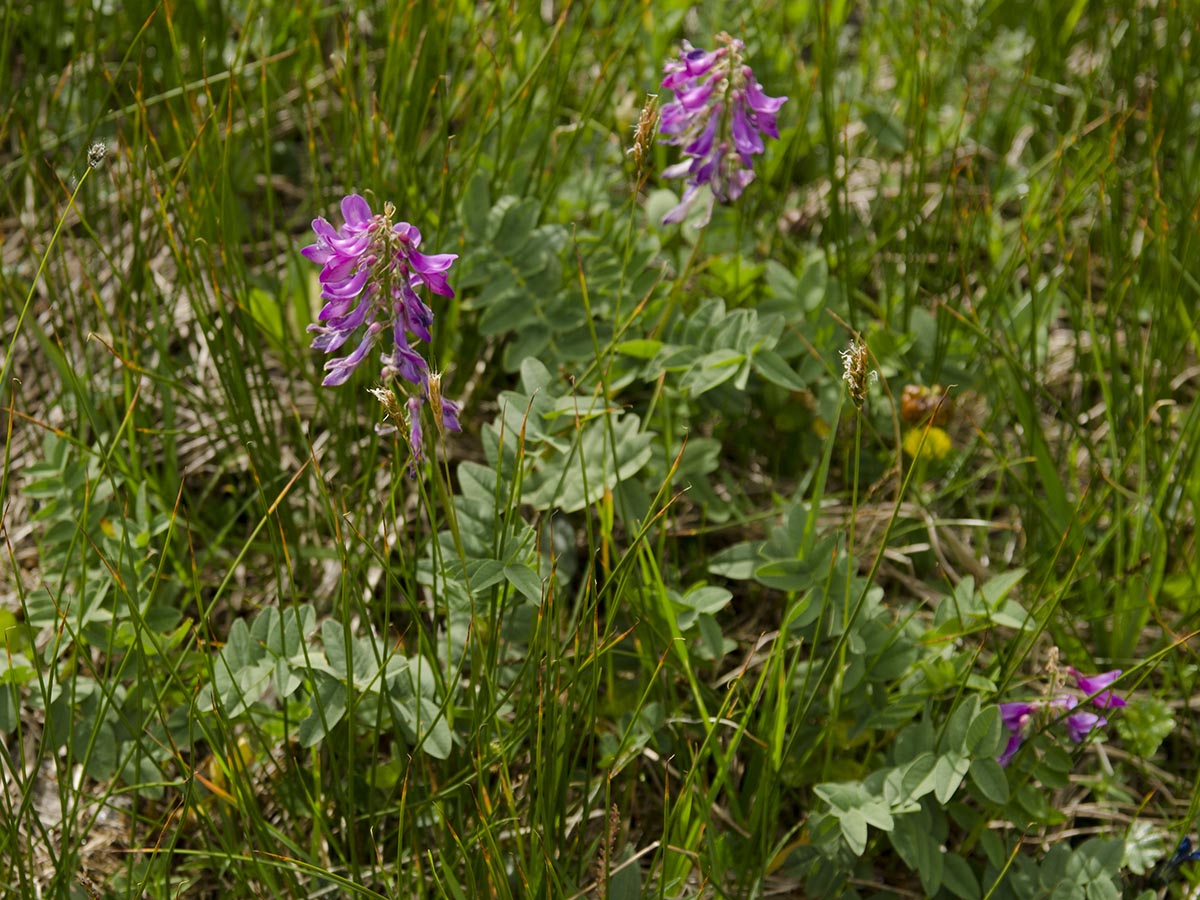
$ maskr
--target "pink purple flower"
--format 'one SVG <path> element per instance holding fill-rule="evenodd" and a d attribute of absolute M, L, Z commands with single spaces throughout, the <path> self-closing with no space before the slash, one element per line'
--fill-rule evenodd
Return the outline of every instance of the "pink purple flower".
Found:
<path fill-rule="evenodd" d="M 1028 720 L 1029 715 L 1037 708 L 1037 704 L 1025 702 L 1009 702 L 999 704 L 1003 724 L 1010 731 L 1019 731 Z"/>
<path fill-rule="evenodd" d="M 714 200 L 724 203 L 735 201 L 754 179 L 753 158 L 765 151 L 764 136 L 779 139 L 776 114 L 788 97 L 768 97 L 743 59 L 744 43 L 723 33 L 716 38 L 723 45 L 712 51 L 700 50 L 684 40 L 680 57 L 665 64 L 662 86 L 674 92 L 676 99 L 662 108 L 659 129 L 666 143 L 682 146 L 687 158 L 663 171 L 665 177 L 687 177 L 680 204 L 664 216 L 664 224 L 683 221 L 705 185 L 712 191 L 701 224 L 707 224 Z"/>
<path fill-rule="evenodd" d="M 1071 693 L 1064 692 L 1046 700 L 1002 703 L 998 705 L 1002 723 L 1009 735 L 1004 751 L 996 758 L 1003 767 L 1012 760 L 1037 721 L 1062 722 L 1068 738 L 1074 743 L 1081 743 L 1091 732 L 1106 725 L 1108 720 L 1103 716 L 1078 709 L 1079 699 Z M 1073 668 L 1067 668 L 1077 687 L 1088 696 L 1098 708 L 1124 707 L 1125 701 L 1107 689 L 1121 674 L 1120 669 L 1092 676 L 1084 676 Z"/>
<path fill-rule="evenodd" d="M 406 404 L 408 413 L 409 425 L 409 432 L 408 439 L 415 459 L 421 455 L 423 444 L 423 437 L 420 419 L 421 399 L 417 397 L 410 397 Z"/>
<path fill-rule="evenodd" d="M 1028 725 L 1031 721 L 1032 713 L 1038 708 L 1038 704 L 1025 702 L 1010 702 L 999 704 L 1003 725 L 1011 733 L 1005 750 L 997 759 L 1001 766 L 1006 766 L 1022 745 Z"/>
<path fill-rule="evenodd" d="M 1019 732 L 1014 732 L 1010 734 L 1005 750 L 996 759 L 1001 766 L 1006 766 L 1016 754 L 1022 745 L 1024 740 L 1023 734 Z"/>
<path fill-rule="evenodd" d="M 1078 712 L 1067 716 L 1065 722 L 1069 738 L 1075 743 L 1080 743 L 1089 732 L 1095 728 L 1107 725 L 1107 719 L 1094 713 L 1084 712 Z"/>
<path fill-rule="evenodd" d="M 421 232 L 407 221 L 393 224 L 394 208 L 389 202 L 381 214 L 373 214 L 366 200 L 356 193 L 345 197 L 340 205 L 345 223 L 338 229 L 319 216 L 312 223 L 317 242 L 301 249 L 302 255 L 322 266 L 319 278 L 324 305 L 308 331 L 316 333 L 311 347 L 332 354 L 362 330 L 358 344 L 352 352 L 326 361 L 323 386 L 337 386 L 346 382 L 378 344 L 386 345 L 380 357 L 382 381 L 400 379 L 415 387 L 408 406 L 413 453 L 418 461 L 421 457 L 420 406 L 429 397 L 429 365 L 415 344 L 431 341 L 434 313 L 421 294 L 454 297 L 447 275 L 458 255 L 452 254 L 427 255 L 420 252 Z M 457 403 L 442 400 L 443 427 L 460 431 Z"/>
<path fill-rule="evenodd" d="M 1092 698 L 1092 702 L 1099 708 L 1125 707 L 1125 701 L 1107 688 L 1118 679 L 1123 671 L 1119 669 L 1113 670 L 1092 676 L 1085 676 L 1072 667 L 1067 669 L 1075 681 L 1077 688 Z"/>
<path fill-rule="evenodd" d="M 455 432 L 461 432 L 462 430 L 459 418 L 461 410 L 460 404 L 452 400 L 442 399 L 442 420 L 443 426 L 448 430 Z"/>

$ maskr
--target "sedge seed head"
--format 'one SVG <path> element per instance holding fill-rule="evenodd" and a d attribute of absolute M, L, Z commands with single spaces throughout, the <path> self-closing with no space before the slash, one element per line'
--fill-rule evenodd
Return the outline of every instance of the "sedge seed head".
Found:
<path fill-rule="evenodd" d="M 877 373 L 869 368 L 870 357 L 866 344 L 853 339 L 848 348 L 840 354 L 843 367 L 843 379 L 847 384 L 848 392 L 857 409 L 862 410 L 866 400 L 869 384 L 877 378 Z"/>

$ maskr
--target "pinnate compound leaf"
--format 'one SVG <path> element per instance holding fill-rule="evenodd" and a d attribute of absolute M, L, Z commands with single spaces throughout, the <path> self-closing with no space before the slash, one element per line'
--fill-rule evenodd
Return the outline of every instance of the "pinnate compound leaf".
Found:
<path fill-rule="evenodd" d="M 798 392 L 805 390 L 809 384 L 789 365 L 785 359 L 773 350 L 761 350 L 754 355 L 753 364 L 755 371 L 769 382 L 791 391 Z"/>
<path fill-rule="evenodd" d="M 738 373 L 739 367 L 747 360 L 744 354 L 731 349 L 721 349 L 708 354 L 699 359 L 693 368 L 685 374 L 681 381 L 681 387 L 690 392 L 693 397 L 699 396 L 727 381 Z"/>
<path fill-rule="evenodd" d="M 862 782 L 820 783 L 814 790 L 829 806 L 831 814 L 838 819 L 844 838 L 857 856 L 865 850 L 867 836 L 867 826 L 872 825 L 886 832 L 892 831 L 895 821 L 888 804 L 883 798 L 875 795 Z"/>
<path fill-rule="evenodd" d="M 613 414 L 611 424 L 606 426 L 602 419 L 586 423 L 576 451 L 557 454 L 541 461 L 527 479 L 524 501 L 539 509 L 559 508 L 564 512 L 576 512 L 597 501 L 617 484 L 632 477 L 648 463 L 652 456 L 652 434 L 641 430 L 638 416 Z"/>

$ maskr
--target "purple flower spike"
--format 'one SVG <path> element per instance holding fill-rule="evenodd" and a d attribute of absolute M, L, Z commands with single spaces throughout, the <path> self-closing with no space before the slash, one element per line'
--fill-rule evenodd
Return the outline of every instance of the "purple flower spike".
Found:
<path fill-rule="evenodd" d="M 663 218 L 664 225 L 684 220 L 704 185 L 712 192 L 700 224 L 708 224 L 714 200 L 729 204 L 754 180 L 753 159 L 765 151 L 764 137 L 779 138 L 776 114 L 787 98 L 766 96 L 749 66 L 743 62 L 744 43 L 721 33 L 716 39 L 724 45 L 710 52 L 696 49 L 685 41 L 679 58 L 666 63 L 662 87 L 673 91 L 676 99 L 663 107 L 658 128 L 666 143 L 682 146 L 686 160 L 663 171 L 664 177 L 687 177 L 681 203 Z"/>
<path fill-rule="evenodd" d="M 458 255 L 419 253 L 421 231 L 408 222 L 394 223 L 395 209 L 386 203 L 382 214 L 373 214 L 367 201 L 359 194 L 350 194 L 340 202 L 344 223 L 340 229 L 319 216 L 311 223 L 317 242 L 302 248 L 301 254 L 322 267 L 319 279 L 324 306 L 308 330 L 314 333 L 312 348 L 333 354 L 365 325 L 366 330 L 352 354 L 326 361 L 323 386 L 344 385 L 377 343 L 383 342 L 381 380 L 401 379 L 415 386 L 407 404 L 409 435 L 415 461 L 423 458 L 420 407 L 429 395 L 429 364 L 413 344 L 431 341 L 434 313 L 422 296 L 455 297 L 447 276 Z M 458 405 L 444 400 L 442 427 L 460 431 Z M 397 405 L 396 417 L 404 417 Z"/>
<path fill-rule="evenodd" d="M 1069 668 L 1069 672 L 1074 679 L 1078 688 L 1086 694 L 1093 695 L 1092 702 L 1101 709 L 1126 706 L 1125 700 L 1111 691 L 1105 689 L 1119 678 L 1122 673 L 1120 669 L 1110 671 L 1092 676 L 1084 676 L 1077 669 Z"/>

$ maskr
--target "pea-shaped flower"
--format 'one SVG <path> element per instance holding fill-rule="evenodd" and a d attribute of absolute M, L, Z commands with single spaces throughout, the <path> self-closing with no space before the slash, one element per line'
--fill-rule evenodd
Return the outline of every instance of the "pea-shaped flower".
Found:
<path fill-rule="evenodd" d="M 357 347 L 347 355 L 327 360 L 322 385 L 333 386 L 344 384 L 376 345 L 383 344 L 380 377 L 385 383 L 399 378 L 417 389 L 407 404 L 414 455 L 421 459 L 420 407 L 429 396 L 429 365 L 414 344 L 431 341 L 434 314 L 421 293 L 451 298 L 455 295 L 446 278 L 457 254 L 427 255 L 419 252 L 421 233 L 408 222 L 392 223 L 396 212 L 389 202 L 381 214 L 373 214 L 365 198 L 351 193 L 340 203 L 345 223 L 339 230 L 319 216 L 312 223 L 317 242 L 302 249 L 301 254 L 322 266 L 319 278 L 325 304 L 308 330 L 316 334 L 311 346 L 328 354 L 340 349 L 352 336 L 362 331 Z M 443 428 L 459 432 L 458 406 L 448 399 L 439 404 Z"/>
<path fill-rule="evenodd" d="M 662 86 L 674 92 L 675 99 L 663 107 L 659 127 L 665 142 L 683 147 L 686 159 L 662 172 L 667 177 L 686 176 L 686 186 L 679 205 L 664 216 L 664 224 L 683 221 L 705 185 L 712 191 L 700 225 L 708 223 L 714 200 L 726 203 L 736 200 L 755 177 L 753 167 L 754 157 L 765 152 L 764 137 L 779 138 L 776 115 L 787 97 L 768 97 L 743 59 L 744 43 L 723 33 L 716 38 L 723 45 L 711 51 L 697 49 L 685 41 L 679 58 L 666 63 Z"/>

